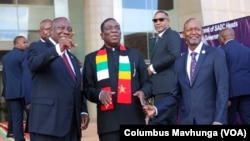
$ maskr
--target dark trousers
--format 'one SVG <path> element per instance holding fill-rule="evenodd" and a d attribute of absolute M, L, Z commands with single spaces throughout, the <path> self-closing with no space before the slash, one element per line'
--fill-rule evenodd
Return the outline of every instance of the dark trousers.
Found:
<path fill-rule="evenodd" d="M 13 128 L 12 117 L 10 105 L 8 101 L 9 100 L 6 100 L 6 104 L 8 112 L 8 125 L 7 134 L 13 134 Z"/>
<path fill-rule="evenodd" d="M 8 99 L 9 105 L 10 103 L 10 108 L 12 116 L 13 130 L 14 137 L 15 141 L 25 141 L 24 137 L 23 122 L 23 115 L 25 108 L 24 100 L 23 98 L 20 98 L 16 99 Z"/>
<path fill-rule="evenodd" d="M 34 133 L 30 133 L 32 137 L 32 141 L 80 141 L 81 139 L 78 134 L 76 128 L 77 127 L 72 127 L 72 128 L 67 135 L 63 137 L 59 137 L 53 136 L 42 134 Z"/>
<path fill-rule="evenodd" d="M 250 125 L 250 109 L 249 111 L 250 103 L 250 95 L 243 95 L 245 96 L 240 96 L 232 98 L 230 98 L 231 104 L 229 107 L 228 116 L 228 124 L 233 125 L 239 124 Z"/>
<path fill-rule="evenodd" d="M 99 134 L 99 141 L 120 141 L 120 132 L 118 131 L 114 131 L 116 132 L 112 132 L 103 134 Z"/>
<path fill-rule="evenodd" d="M 160 115 L 155 116 L 149 119 L 149 120 L 148 124 L 151 125 L 174 125 L 178 124 L 177 119 L 178 121 L 178 107 L 177 105 L 179 104 L 176 104 L 171 107 L 165 112 Z M 167 98 L 170 95 L 166 94 L 158 94 L 154 96 L 154 104 L 156 104 Z"/>

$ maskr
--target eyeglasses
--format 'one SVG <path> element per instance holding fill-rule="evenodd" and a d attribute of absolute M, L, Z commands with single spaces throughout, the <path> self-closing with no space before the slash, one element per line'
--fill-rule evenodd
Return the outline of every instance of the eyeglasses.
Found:
<path fill-rule="evenodd" d="M 151 20 L 155 23 L 158 21 L 162 22 L 167 18 L 159 18 L 157 19 L 153 19 Z"/>

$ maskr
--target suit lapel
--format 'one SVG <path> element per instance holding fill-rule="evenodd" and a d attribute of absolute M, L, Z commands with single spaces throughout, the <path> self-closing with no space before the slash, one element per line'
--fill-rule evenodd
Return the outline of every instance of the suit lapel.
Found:
<path fill-rule="evenodd" d="M 186 73 L 184 74 L 186 82 L 189 86 L 190 84 L 190 82 L 187 70 L 186 70 L 187 66 L 187 62 L 188 52 L 184 52 L 186 53 L 183 53 L 182 57 L 183 55 L 183 65 L 181 65 L 185 68 L 182 68 L 187 71 L 184 71 Z"/>

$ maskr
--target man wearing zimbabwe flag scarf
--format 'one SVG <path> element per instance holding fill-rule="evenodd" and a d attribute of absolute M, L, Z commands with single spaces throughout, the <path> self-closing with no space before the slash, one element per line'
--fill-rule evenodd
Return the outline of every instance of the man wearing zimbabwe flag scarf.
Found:
<path fill-rule="evenodd" d="M 141 53 L 137 50 L 132 48 L 126 47 L 120 43 L 121 35 L 120 25 L 114 18 L 107 18 L 101 25 L 101 37 L 105 44 L 98 50 L 87 55 L 84 60 L 83 83 L 84 92 L 88 100 L 97 104 L 97 121 L 98 133 L 100 141 L 119 141 L 119 129 L 121 124 L 146 125 L 145 116 L 142 109 L 145 99 L 151 96 L 151 88 L 152 86 L 144 59 Z"/>

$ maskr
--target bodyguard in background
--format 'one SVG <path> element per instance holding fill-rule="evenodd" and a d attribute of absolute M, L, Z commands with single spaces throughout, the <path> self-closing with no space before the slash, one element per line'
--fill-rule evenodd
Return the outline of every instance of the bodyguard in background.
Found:
<path fill-rule="evenodd" d="M 43 42 L 45 43 L 46 39 L 47 41 L 49 37 L 52 24 L 52 20 L 50 19 L 45 19 L 40 22 L 40 26 L 39 30 L 40 40 L 38 41 Z"/>
<path fill-rule="evenodd" d="M 148 69 L 149 75 L 151 76 L 151 80 L 153 84 L 152 91 L 154 99 L 154 103 L 157 104 L 161 102 L 164 98 L 168 97 L 171 90 L 174 86 L 174 64 L 176 59 L 180 56 L 181 52 L 181 39 L 179 33 L 171 29 L 170 25 L 170 21 L 168 13 L 164 11 L 157 11 L 154 15 L 153 21 L 155 29 L 158 33 L 156 40 L 155 46 L 154 46 L 150 62 Z M 149 119 L 149 125 L 162 125 L 177 124 L 177 113 L 178 115 L 177 102 L 167 111 L 154 117 Z"/>
<path fill-rule="evenodd" d="M 233 29 L 229 28 L 224 28 L 226 29 L 221 30 L 219 34 L 218 40 L 221 45 L 221 49 L 224 50 L 227 58 L 228 69 L 229 71 L 230 93 L 229 118 L 229 124 L 240 124 L 238 123 L 237 122 L 237 112 L 239 116 L 241 123 L 249 125 L 250 123 L 250 109 L 249 111 L 250 105 L 250 49 L 237 42 L 235 39 L 235 33 Z"/>
<path fill-rule="evenodd" d="M 28 43 L 27 39 L 23 36 L 16 36 L 14 40 L 14 48 L 9 52 L 4 55 L 2 59 L 3 67 L 3 80 L 4 94 L 4 98 L 8 101 L 10 108 L 13 127 L 13 132 L 15 141 L 25 141 L 24 137 L 23 120 L 23 114 L 25 110 L 25 94 L 27 94 L 23 92 L 23 71 L 24 69 L 22 65 L 23 59 L 24 50 L 28 47 Z"/>

